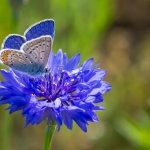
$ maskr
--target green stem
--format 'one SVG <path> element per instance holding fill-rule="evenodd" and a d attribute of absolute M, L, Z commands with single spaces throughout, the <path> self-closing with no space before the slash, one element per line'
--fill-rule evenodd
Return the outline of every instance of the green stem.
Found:
<path fill-rule="evenodd" d="M 52 124 L 48 124 L 48 122 L 45 129 L 45 133 L 44 146 L 44 150 L 50 150 L 53 137 L 55 129 L 56 129 L 56 124 L 53 120 Z"/>

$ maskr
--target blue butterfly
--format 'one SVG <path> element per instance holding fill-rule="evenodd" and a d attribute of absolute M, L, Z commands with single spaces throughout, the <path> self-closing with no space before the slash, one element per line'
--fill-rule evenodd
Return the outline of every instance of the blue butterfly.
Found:
<path fill-rule="evenodd" d="M 47 71 L 46 67 L 50 53 L 52 48 L 52 44 L 54 36 L 54 20 L 50 19 L 49 19 L 38 22 L 30 27 L 25 31 L 24 36 L 22 36 L 15 34 L 8 35 L 5 39 L 2 45 L 2 49 L 0 53 L 0 59 L 3 64 L 9 67 L 18 71 L 24 72 L 24 73 L 35 76 L 40 75 Z"/>

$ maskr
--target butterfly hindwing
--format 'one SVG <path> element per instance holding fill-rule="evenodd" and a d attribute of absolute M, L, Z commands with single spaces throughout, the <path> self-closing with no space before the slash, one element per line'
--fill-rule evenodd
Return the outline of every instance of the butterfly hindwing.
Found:
<path fill-rule="evenodd" d="M 24 36 L 25 36 L 27 41 L 29 41 L 36 38 L 41 36 L 48 35 L 52 37 L 53 40 L 54 36 L 54 20 L 50 19 L 46 19 L 46 20 L 41 21 L 35 24 L 30 27 L 25 31 Z"/>
<path fill-rule="evenodd" d="M 46 64 L 47 64 L 51 49 L 52 43 L 52 38 L 49 36 L 42 36 L 40 37 L 30 41 L 26 42 L 21 48 L 28 57 L 31 60 L 37 64 L 38 64 L 39 68 L 45 68 Z"/>
<path fill-rule="evenodd" d="M 4 49 L 6 50 L 2 50 L 0 54 L 0 58 L 3 63 L 4 64 L 16 70 L 27 73 L 32 74 L 38 70 L 38 65 L 30 60 L 26 54 L 20 51 L 15 50 L 11 49 Z"/>

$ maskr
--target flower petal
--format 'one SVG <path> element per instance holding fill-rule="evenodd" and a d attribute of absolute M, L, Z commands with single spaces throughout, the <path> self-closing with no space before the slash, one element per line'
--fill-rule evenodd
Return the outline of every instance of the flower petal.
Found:
<path fill-rule="evenodd" d="M 68 62 L 64 69 L 65 70 L 70 71 L 76 69 L 79 64 L 80 58 L 80 54 L 77 54 L 71 58 Z"/>
<path fill-rule="evenodd" d="M 86 61 L 81 65 L 83 66 L 81 66 L 83 71 L 91 69 L 93 64 L 94 60 L 95 59 L 91 58 L 90 59 Z"/>

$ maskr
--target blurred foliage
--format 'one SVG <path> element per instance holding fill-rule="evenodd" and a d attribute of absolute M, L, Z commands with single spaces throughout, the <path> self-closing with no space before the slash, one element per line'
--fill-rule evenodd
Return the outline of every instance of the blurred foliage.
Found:
<path fill-rule="evenodd" d="M 56 132 L 52 146 L 52 150 L 66 149 L 67 150 L 111 150 L 149 150 L 150 146 L 149 142 L 150 136 L 150 96 L 149 92 L 150 86 L 150 69 L 149 65 L 150 61 L 150 20 L 149 16 L 150 8 L 150 0 L 125 0 L 100 0 L 90 1 L 84 0 L 80 1 L 58 0 L 9 0 L 0 2 L 0 42 L 2 43 L 4 38 L 9 34 L 15 33 L 23 35 L 24 31 L 31 25 L 43 19 L 52 18 L 55 20 L 55 38 L 53 48 L 54 53 L 60 48 L 70 56 L 80 52 L 82 56 L 81 60 L 82 62 L 90 57 L 95 57 L 95 63 L 101 62 L 101 68 L 107 70 L 108 73 L 105 80 L 109 82 L 113 87 L 112 91 L 104 95 L 105 100 L 103 104 L 106 110 L 98 113 L 100 119 L 100 123 L 89 123 L 88 132 L 84 134 L 75 123 L 74 128 L 71 132 L 63 126 L 59 132 Z M 4 111 L 4 107 L 1 107 L 0 112 L 1 112 L 0 145 L 0 149 L 4 150 L 4 145 L 7 146 L 6 150 L 23 150 L 32 149 L 41 150 L 43 146 L 45 122 L 37 126 L 29 126 L 24 129 L 24 118 L 21 117 L 20 112 L 15 113 L 10 116 L 8 112 Z"/>
<path fill-rule="evenodd" d="M 141 150 L 148 150 L 150 147 L 149 137 L 150 129 L 150 116 L 144 112 L 140 112 L 138 115 L 137 119 L 138 121 L 133 120 L 130 116 L 122 118 L 123 117 L 116 119 L 116 130 L 123 136 L 134 146 L 138 149 Z"/>

